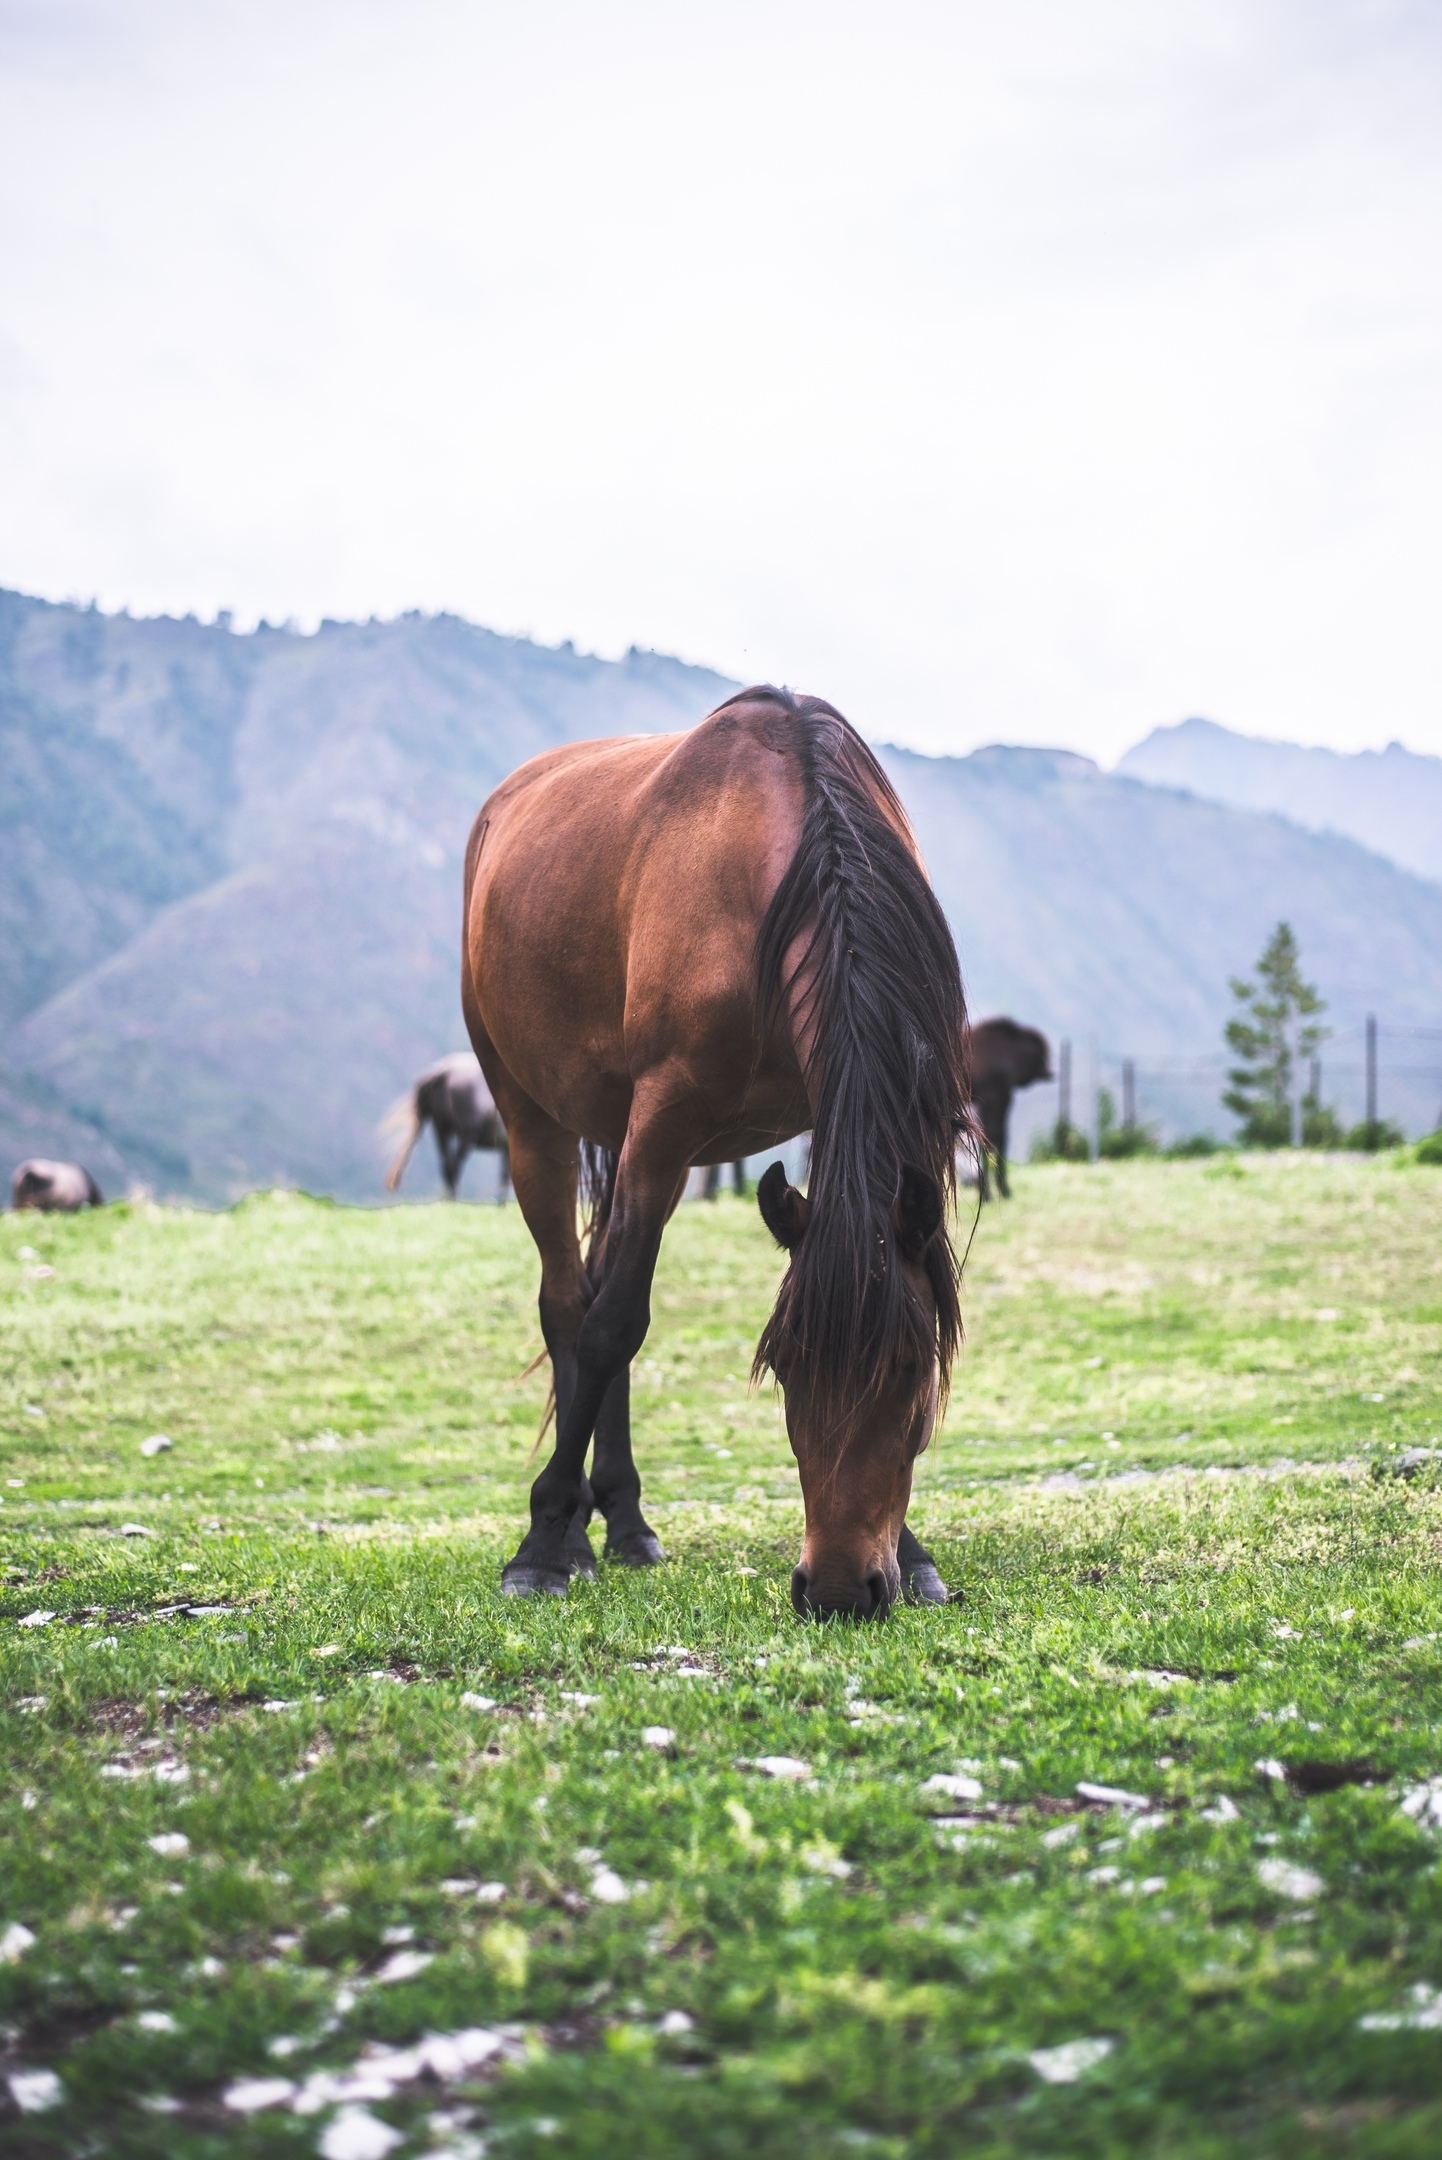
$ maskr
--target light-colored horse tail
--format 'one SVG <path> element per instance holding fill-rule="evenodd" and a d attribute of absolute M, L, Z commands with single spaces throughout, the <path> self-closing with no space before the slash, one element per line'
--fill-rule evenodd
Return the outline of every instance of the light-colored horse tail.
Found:
<path fill-rule="evenodd" d="M 379 1129 L 382 1138 L 400 1140 L 399 1149 L 385 1176 L 385 1189 L 393 1192 L 397 1189 L 426 1122 L 419 1107 L 419 1083 L 388 1112 Z"/>

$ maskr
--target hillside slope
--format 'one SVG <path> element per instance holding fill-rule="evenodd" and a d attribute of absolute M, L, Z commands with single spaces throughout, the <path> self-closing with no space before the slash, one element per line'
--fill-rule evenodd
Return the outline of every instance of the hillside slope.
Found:
<path fill-rule="evenodd" d="M 1307 828 L 1346 835 L 1419 875 L 1442 881 L 1442 758 L 1414 753 L 1393 741 L 1384 751 L 1349 754 L 1240 735 L 1207 720 L 1192 718 L 1174 727 L 1159 728 L 1123 756 L 1115 770 L 1120 775 L 1175 788 L 1239 808 L 1276 812 Z"/>
<path fill-rule="evenodd" d="M 517 763 L 560 740 L 690 726 L 732 687 L 714 673 L 639 650 L 617 663 L 500 636 L 446 616 L 323 628 L 313 636 L 116 617 L 4 595 L 0 602 L 0 726 L 12 844 L 0 849 L 0 944 L 14 956 L 0 980 L 10 1087 L 0 1091 L 0 1143 L 11 1160 L 41 1144 L 101 1157 L 161 1188 L 215 1200 L 278 1177 L 356 1198 L 377 1191 L 376 1119 L 425 1063 L 462 1040 L 456 985 L 460 865 L 468 828 L 483 797 Z"/>

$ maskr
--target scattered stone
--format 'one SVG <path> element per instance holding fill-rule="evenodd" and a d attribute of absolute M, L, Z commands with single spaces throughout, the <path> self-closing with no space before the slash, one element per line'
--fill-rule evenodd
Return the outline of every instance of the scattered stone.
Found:
<path fill-rule="evenodd" d="M 921 1787 L 922 1793 L 935 1793 L 952 1800 L 977 1801 L 983 1797 L 983 1786 L 977 1778 L 968 1775 L 958 1774 L 936 1773 L 926 1778 Z"/>
<path fill-rule="evenodd" d="M 1434 1777 L 1411 1788 L 1401 1800 L 1401 1811 L 1421 1828 L 1442 1828 L 1442 1777 Z"/>
<path fill-rule="evenodd" d="M 674 2009 L 665 2013 L 656 2026 L 658 2033 L 664 2036 L 681 2036 L 693 2030 L 695 2021 L 685 2010 Z"/>
<path fill-rule="evenodd" d="M 38 1628 L 51 1624 L 58 1615 L 53 1611 L 36 1610 L 18 1619 L 17 1625 L 26 1628 Z"/>
<path fill-rule="evenodd" d="M 381 2160 L 403 2141 L 403 2134 L 362 2107 L 348 2106 L 341 2108 L 322 2135 L 318 2146 L 323 2160 Z"/>
<path fill-rule="evenodd" d="M 643 1744 L 652 1749 L 663 1752 L 669 1749 L 674 1743 L 676 1736 L 672 1728 L 658 1725 L 644 1727 L 641 1736 Z"/>
<path fill-rule="evenodd" d="M 630 1895 L 629 1889 L 616 1872 L 608 1866 L 600 1865 L 594 1869 L 591 1884 L 591 1895 L 599 1902 L 606 1904 L 617 1904 L 626 1901 Z"/>
<path fill-rule="evenodd" d="M 1258 1862 L 1256 1872 L 1263 1885 L 1276 1894 L 1298 1902 L 1303 1902 L 1320 1894 L 1326 1888 L 1323 1879 L 1311 1871 L 1297 1866 L 1277 1856 Z"/>
<path fill-rule="evenodd" d="M 1094 2068 L 1113 2050 L 1114 2040 L 1103 2037 L 1074 2040 L 1053 2048 L 1032 2051 L 1027 2059 L 1038 2076 L 1050 2084 L 1067 2084 L 1076 2082 L 1087 2072 Z"/>
<path fill-rule="evenodd" d="M 10 1923 L 0 1935 L 0 1961 L 13 1964 L 18 1962 L 35 1943 L 37 1937 L 29 1928 L 20 1923 Z"/>
<path fill-rule="evenodd" d="M 138 1537 L 153 1538 L 157 1533 L 152 1529 L 142 1524 L 130 1522 L 121 1524 L 119 1534 L 125 1537 Z"/>
<path fill-rule="evenodd" d="M 161 1856 L 180 1856 L 190 1853 L 190 1840 L 186 1834 L 177 1831 L 161 1833 L 147 1839 L 146 1843 L 152 1851 Z"/>
<path fill-rule="evenodd" d="M 740 1767 L 753 1767 L 769 1777 L 784 1780 L 795 1780 L 810 1779 L 812 1772 L 810 1764 L 797 1758 L 784 1755 L 767 1755 L 751 1760 L 741 1759 Z"/>
<path fill-rule="evenodd" d="M 31 2071 L 10 2071 L 7 2080 L 13 2102 L 21 2113 L 36 2113 L 45 2111 L 61 2103 L 64 2098 L 64 2088 L 58 2075 L 50 2069 Z"/>
<path fill-rule="evenodd" d="M 140 1442 L 140 1451 L 143 1457 L 153 1457 L 170 1450 L 173 1444 L 169 1437 L 163 1434 L 154 1434 Z"/>
<path fill-rule="evenodd" d="M 224 2105 L 234 2111 L 246 2114 L 250 2114 L 289 2103 L 297 2092 L 293 2080 L 276 2077 L 243 2079 L 228 2088 L 222 2095 Z"/>
<path fill-rule="evenodd" d="M 1078 1781 L 1074 1789 L 1080 1797 L 1092 1803 L 1132 1810 L 1148 1810 L 1151 1804 L 1147 1798 L 1122 1789 L 1085 1781 Z"/>
<path fill-rule="evenodd" d="M 406 1949 L 397 1951 L 388 1959 L 375 1975 L 377 1983 L 390 1984 L 407 1980 L 422 1972 L 433 1960 L 433 1954 Z"/>
<path fill-rule="evenodd" d="M 1434 2030 L 1442 2027 L 1442 1993 L 1426 1982 L 1415 1984 L 1409 1991 L 1413 2006 L 1412 2010 L 1396 2013 L 1376 2013 L 1362 2016 L 1357 2022 L 1360 2030 L 1374 2032 L 1392 2032 L 1402 2030 Z"/>
<path fill-rule="evenodd" d="M 467 1690 L 460 1696 L 460 1707 L 482 1713 L 494 1711 L 498 1706 L 494 1699 Z"/>
<path fill-rule="evenodd" d="M 143 2010 L 136 2015 L 135 2023 L 140 2030 L 155 2033 L 175 2033 L 178 2029 L 177 2022 L 172 2015 L 162 2010 Z"/>

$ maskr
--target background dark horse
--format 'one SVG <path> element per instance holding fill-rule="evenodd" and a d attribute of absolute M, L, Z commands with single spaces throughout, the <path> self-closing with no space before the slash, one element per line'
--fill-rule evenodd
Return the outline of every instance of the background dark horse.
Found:
<path fill-rule="evenodd" d="M 45 1212 L 74 1212 L 85 1206 L 98 1207 L 104 1204 L 101 1192 L 93 1177 L 79 1165 L 36 1158 L 20 1164 L 12 1176 L 11 1205 L 15 1210 L 32 1209 Z"/>
<path fill-rule="evenodd" d="M 1009 1018 L 999 1016 L 972 1027 L 968 1036 L 972 1102 L 983 1140 L 978 1152 L 979 1187 L 982 1200 L 989 1197 L 988 1161 L 994 1159 L 999 1193 L 1009 1198 L 1007 1167 L 1009 1113 L 1014 1091 L 1052 1078 L 1048 1041 L 1039 1030 L 1020 1024 Z"/>
<path fill-rule="evenodd" d="M 451 1197 L 456 1197 L 465 1160 L 475 1148 L 493 1148 L 501 1151 L 501 1191 L 503 1196 L 509 1184 L 509 1157 L 506 1130 L 476 1057 L 467 1051 L 444 1058 L 421 1075 L 411 1091 L 386 1121 L 386 1132 L 402 1134 L 402 1144 L 385 1178 L 387 1190 L 397 1189 L 411 1155 L 427 1123 L 435 1132 L 444 1182 Z"/>

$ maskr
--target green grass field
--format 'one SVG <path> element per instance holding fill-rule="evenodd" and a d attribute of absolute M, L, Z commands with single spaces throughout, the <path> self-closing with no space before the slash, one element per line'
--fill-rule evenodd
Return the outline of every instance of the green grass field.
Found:
<path fill-rule="evenodd" d="M 643 1577 L 608 1568 L 562 1603 L 502 1601 L 498 1567 L 519 1536 L 540 1406 L 532 1251 L 515 1211 L 424 1206 L 366 1214 L 274 1193 L 219 1215 L 123 1206 L 86 1219 L 0 1221 L 0 2089 L 6 2154 L 444 2156 L 841 2155 L 1435 2155 L 1442 2142 L 1442 1813 L 1442 1628 L 1442 1462 L 1405 1453 L 1442 1443 L 1442 1171 L 1387 1159 L 1286 1157 L 1018 1171 L 1016 1200 L 981 1220 L 968 1264 L 968 1343 L 944 1434 L 921 1466 L 913 1515 L 961 1600 L 864 1628 L 799 1624 L 787 1601 L 801 1513 L 778 1409 L 745 1380 L 779 1264 L 752 1209 L 688 1207 L 669 1232 L 634 1400 L 647 1507 L 674 1559 Z"/>

